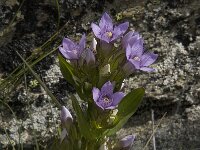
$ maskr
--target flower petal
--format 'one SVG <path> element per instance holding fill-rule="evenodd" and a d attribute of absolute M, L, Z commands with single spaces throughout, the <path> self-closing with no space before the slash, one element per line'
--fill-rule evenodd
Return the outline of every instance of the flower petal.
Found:
<path fill-rule="evenodd" d="M 133 35 L 135 33 L 133 31 L 129 31 L 122 39 L 122 44 L 125 49 L 128 45 L 128 42 Z"/>
<path fill-rule="evenodd" d="M 111 104 L 111 106 L 104 108 L 108 110 L 110 109 L 111 110 L 116 108 L 116 106 L 112 106 Z"/>
<path fill-rule="evenodd" d="M 106 32 L 101 35 L 101 40 L 102 40 L 108 43 L 109 44 L 111 40 L 112 39 L 108 37 Z"/>
<path fill-rule="evenodd" d="M 139 44 L 143 46 L 144 41 L 143 40 L 141 36 L 140 37 L 139 33 L 135 32 L 132 37 L 128 40 L 128 44 L 129 43 L 131 47 L 137 42 L 141 43 Z"/>
<path fill-rule="evenodd" d="M 83 34 L 81 39 L 79 43 L 80 49 L 81 53 L 85 47 L 86 43 L 86 38 L 85 34 Z"/>
<path fill-rule="evenodd" d="M 113 25 L 111 17 L 105 12 L 102 17 L 99 23 L 99 27 L 102 28 L 106 27 L 107 30 L 113 30 Z"/>
<path fill-rule="evenodd" d="M 140 61 L 135 60 L 133 59 L 129 59 L 129 61 L 133 64 L 136 69 L 140 69 Z"/>
<path fill-rule="evenodd" d="M 119 103 L 125 95 L 123 92 L 117 92 L 113 94 L 112 97 L 113 101 L 112 106 L 115 106 L 119 104 Z"/>
<path fill-rule="evenodd" d="M 74 49 L 72 48 L 75 47 L 75 43 L 69 39 L 67 38 L 63 38 L 62 45 L 64 49 L 70 50 Z"/>
<path fill-rule="evenodd" d="M 131 48 L 132 48 L 132 56 L 134 56 L 141 57 L 144 51 L 143 46 L 143 41 L 144 40 L 140 39 L 135 42 L 133 44 Z"/>
<path fill-rule="evenodd" d="M 93 95 L 93 98 L 96 103 L 98 99 L 99 99 L 100 95 L 101 94 L 99 89 L 95 87 L 94 87 L 92 91 Z"/>
<path fill-rule="evenodd" d="M 119 38 L 125 33 L 128 28 L 129 24 L 130 23 L 126 22 L 124 23 L 123 23 L 114 28 L 112 40 L 111 38 L 111 41 L 113 41 Z"/>
<path fill-rule="evenodd" d="M 103 106 L 102 101 L 98 102 L 100 101 L 95 101 L 96 105 L 99 107 L 104 110 L 105 108 Z"/>
<path fill-rule="evenodd" d="M 148 53 L 143 54 L 141 58 L 141 66 L 148 66 L 155 62 L 158 56 L 158 55 L 151 52 L 146 52 Z"/>
<path fill-rule="evenodd" d="M 127 30 L 129 26 L 129 22 L 124 22 L 126 23 L 123 23 L 119 25 L 114 28 L 114 33 L 116 31 L 121 33 L 118 35 L 120 35 L 124 34 Z"/>
<path fill-rule="evenodd" d="M 131 59 L 133 57 L 132 54 L 132 50 L 129 44 L 128 45 L 126 48 L 126 56 L 127 60 Z"/>
<path fill-rule="evenodd" d="M 102 86 L 101 90 L 101 94 L 104 95 L 112 95 L 113 93 L 113 84 L 109 81 L 107 82 Z"/>
<path fill-rule="evenodd" d="M 71 59 L 78 59 L 78 56 L 74 53 L 71 51 L 67 50 L 60 46 L 59 49 L 59 50 L 65 58 L 70 60 Z"/>
<path fill-rule="evenodd" d="M 87 64 L 94 64 L 95 62 L 95 58 L 94 54 L 90 49 L 86 49 L 86 56 L 85 61 L 86 59 Z"/>
<path fill-rule="evenodd" d="M 91 26 L 92 29 L 94 34 L 97 38 L 101 39 L 101 28 L 100 30 L 99 26 L 95 25 L 97 24 L 92 23 Z"/>
<path fill-rule="evenodd" d="M 145 67 L 141 67 L 140 70 L 148 72 L 155 72 L 155 69 L 153 68 Z"/>

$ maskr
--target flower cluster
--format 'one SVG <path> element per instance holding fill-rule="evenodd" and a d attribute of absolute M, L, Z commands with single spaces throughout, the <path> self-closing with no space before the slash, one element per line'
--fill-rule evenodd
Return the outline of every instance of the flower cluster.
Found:
<path fill-rule="evenodd" d="M 157 59 L 158 55 L 144 50 L 144 41 L 137 31 L 127 31 L 130 23 L 126 22 L 118 25 L 113 24 L 111 17 L 106 13 L 104 13 L 98 24 L 92 23 L 91 28 L 96 38 L 93 38 L 89 47 L 86 46 L 86 36 L 84 33 L 79 43 L 77 43 L 67 38 L 63 38 L 62 45 L 58 48 L 61 54 L 59 57 L 61 70 L 65 78 L 69 83 L 73 84 L 80 98 L 88 104 L 85 112 L 81 116 L 80 112 L 81 108 L 74 103 L 73 106 L 77 114 L 79 128 L 92 129 L 89 135 L 80 129 L 86 138 L 90 139 L 92 134 L 96 135 L 99 138 L 105 139 L 100 142 L 99 146 L 106 142 L 105 136 L 112 131 L 111 128 L 118 128 L 117 124 L 121 122 L 118 118 L 128 117 L 134 113 L 145 91 L 141 89 L 137 91 L 140 95 L 137 100 L 138 104 L 132 103 L 131 96 L 135 94 L 135 90 L 126 96 L 122 91 L 120 91 L 123 84 L 123 80 L 136 71 L 154 72 L 156 70 L 150 67 Z M 61 139 L 63 140 L 68 133 L 72 132 L 70 127 L 74 121 L 69 111 L 63 106 L 61 113 L 61 120 L 64 128 Z M 132 144 L 135 137 L 132 134 L 118 141 L 117 147 L 128 147 Z M 84 121 L 83 118 L 86 116 L 87 121 L 82 125 Z M 128 105 L 133 105 L 133 110 L 125 108 L 132 107 Z M 112 119 L 115 110 L 118 110 L 117 114 L 114 114 L 114 119 Z M 89 128 L 86 128 L 87 124 Z"/>

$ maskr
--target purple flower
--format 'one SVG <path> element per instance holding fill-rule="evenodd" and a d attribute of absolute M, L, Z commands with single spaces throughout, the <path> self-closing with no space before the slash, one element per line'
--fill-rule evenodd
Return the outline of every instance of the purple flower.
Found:
<path fill-rule="evenodd" d="M 130 31 L 122 38 L 122 44 L 125 49 L 128 45 L 128 43 L 131 47 L 135 44 L 133 43 L 138 43 L 143 46 L 143 40 L 141 36 L 140 36 L 138 32 Z"/>
<path fill-rule="evenodd" d="M 145 52 L 144 54 L 143 46 L 143 42 L 140 41 L 142 40 L 137 40 L 137 41 L 133 43 L 132 48 L 129 43 L 127 47 L 126 48 L 126 57 L 129 62 L 131 62 L 131 63 L 134 67 L 136 69 L 143 70 L 141 71 L 151 72 L 155 71 L 155 69 L 147 67 L 150 65 L 155 62 L 156 58 L 157 60 L 158 55 L 151 52 Z"/>
<path fill-rule="evenodd" d="M 85 35 L 86 34 L 82 35 L 82 37 L 79 43 L 75 43 L 69 39 L 68 38 L 64 38 L 62 42 L 62 44 L 59 48 L 59 50 L 66 59 L 73 60 L 78 60 L 80 58 L 81 54 L 85 47 L 86 39 Z"/>
<path fill-rule="evenodd" d="M 124 93 L 123 92 L 119 92 L 113 93 L 114 86 L 113 85 L 110 81 L 106 82 L 102 87 L 100 91 L 98 88 L 94 87 L 92 91 L 93 93 L 93 98 L 97 106 L 98 106 L 104 110 L 105 109 L 112 109 L 116 108 L 116 107 L 122 99 L 124 97 Z"/>
<path fill-rule="evenodd" d="M 64 106 L 62 106 L 61 111 L 61 115 L 60 116 L 61 118 L 61 122 L 63 126 L 67 127 L 71 125 L 73 121 L 73 118 L 71 114 L 68 109 Z"/>
<path fill-rule="evenodd" d="M 133 135 L 129 135 L 127 136 L 126 136 L 119 141 L 119 146 L 122 148 L 131 147 L 135 138 L 135 136 Z"/>
<path fill-rule="evenodd" d="M 108 14 L 106 13 L 104 13 L 100 21 L 99 26 L 93 23 L 92 24 L 91 26 L 94 33 L 96 37 L 108 43 L 112 42 L 119 38 L 125 33 L 128 28 L 129 24 L 128 22 L 123 23 L 117 26 L 114 26 L 112 22 L 112 20 Z"/>

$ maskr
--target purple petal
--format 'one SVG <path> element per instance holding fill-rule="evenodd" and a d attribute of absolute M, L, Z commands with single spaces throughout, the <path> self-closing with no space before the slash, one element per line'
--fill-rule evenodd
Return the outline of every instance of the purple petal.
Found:
<path fill-rule="evenodd" d="M 116 108 L 116 106 L 108 106 L 110 107 L 106 107 L 105 109 L 110 110 L 112 110 Z"/>
<path fill-rule="evenodd" d="M 98 99 L 99 99 L 100 95 L 101 94 L 99 89 L 94 87 L 92 91 L 93 95 L 93 98 L 96 103 Z"/>
<path fill-rule="evenodd" d="M 122 39 L 122 43 L 124 48 L 126 48 L 128 44 L 128 42 L 133 35 L 135 33 L 133 31 L 129 31 Z"/>
<path fill-rule="evenodd" d="M 119 144 L 122 148 L 131 147 L 131 145 L 132 145 L 135 138 L 135 136 L 133 135 L 129 135 L 123 138 L 119 141 Z"/>
<path fill-rule="evenodd" d="M 105 12 L 102 17 L 99 24 L 99 27 L 102 28 L 106 27 L 108 31 L 109 30 L 113 30 L 113 25 L 111 17 Z"/>
<path fill-rule="evenodd" d="M 101 94 L 104 95 L 112 95 L 113 93 L 113 86 L 111 82 L 109 81 L 107 82 L 102 86 L 101 90 Z"/>
<path fill-rule="evenodd" d="M 104 110 L 105 108 L 103 106 L 101 101 L 99 102 L 100 101 L 95 101 L 96 105 L 102 109 Z"/>
<path fill-rule="evenodd" d="M 129 44 L 128 45 L 126 49 L 126 56 L 127 60 L 131 59 L 132 57 L 132 50 Z"/>
<path fill-rule="evenodd" d="M 81 39 L 79 43 L 80 49 L 81 52 L 85 47 L 86 43 L 86 38 L 85 34 L 83 34 Z"/>
<path fill-rule="evenodd" d="M 67 38 L 63 38 L 62 44 L 64 49 L 70 50 L 71 49 L 75 47 L 75 43 L 69 39 Z"/>
<path fill-rule="evenodd" d="M 114 28 L 112 40 L 111 38 L 111 41 L 113 41 L 119 38 L 125 33 L 128 28 L 129 24 L 130 23 L 126 22 L 124 23 L 123 23 Z"/>
<path fill-rule="evenodd" d="M 77 53 L 76 55 L 73 51 L 71 51 L 67 50 L 60 46 L 59 49 L 59 50 L 65 58 L 70 60 L 71 59 L 78 59 Z"/>
<path fill-rule="evenodd" d="M 141 36 L 136 32 L 137 33 L 133 33 L 135 34 L 128 40 L 128 44 L 129 43 L 131 47 L 137 42 L 141 43 L 139 44 L 143 46 L 144 41 L 143 40 Z"/>
<path fill-rule="evenodd" d="M 143 48 L 143 40 L 141 39 L 137 41 L 132 45 L 131 49 L 132 47 L 132 56 L 134 56 L 141 57 L 144 51 Z"/>
<path fill-rule="evenodd" d="M 140 70 L 148 72 L 155 72 L 155 69 L 154 68 L 142 67 L 141 66 Z"/>
<path fill-rule="evenodd" d="M 110 43 L 111 39 L 112 38 L 109 38 L 106 32 L 101 35 L 101 40 L 106 41 L 104 42 Z"/>
<path fill-rule="evenodd" d="M 158 55 L 151 52 L 149 52 L 144 54 L 143 54 L 141 58 L 141 66 L 148 66 L 155 62 L 158 56 Z"/>
<path fill-rule="evenodd" d="M 123 92 L 117 92 L 113 94 L 112 97 L 113 101 L 112 106 L 115 106 L 119 104 L 119 103 L 125 95 Z"/>
<path fill-rule="evenodd" d="M 129 61 L 133 64 L 136 69 L 140 69 L 140 61 L 135 60 L 133 59 L 129 59 Z"/>
<path fill-rule="evenodd" d="M 95 58 L 94 54 L 90 49 L 86 49 L 86 59 L 85 57 L 87 64 L 94 64 L 95 62 Z"/>
<path fill-rule="evenodd" d="M 93 32 L 97 38 L 101 39 L 101 29 L 99 28 L 100 27 L 95 24 L 93 23 L 92 22 L 91 27 L 93 31 Z"/>

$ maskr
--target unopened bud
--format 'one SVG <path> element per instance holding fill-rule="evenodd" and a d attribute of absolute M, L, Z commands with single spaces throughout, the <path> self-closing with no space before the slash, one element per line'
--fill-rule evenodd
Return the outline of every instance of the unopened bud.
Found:
<path fill-rule="evenodd" d="M 73 120 L 73 118 L 71 114 L 68 109 L 64 106 L 62 106 L 61 111 L 61 122 L 63 126 L 67 128 L 72 124 Z"/>

